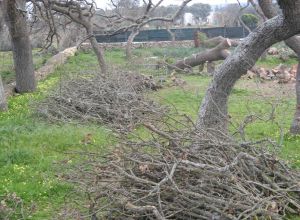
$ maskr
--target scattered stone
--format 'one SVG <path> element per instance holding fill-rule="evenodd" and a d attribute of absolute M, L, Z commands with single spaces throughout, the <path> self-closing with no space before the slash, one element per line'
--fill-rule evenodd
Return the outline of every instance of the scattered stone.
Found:
<path fill-rule="evenodd" d="M 270 55 L 278 55 L 279 53 L 278 49 L 274 47 L 270 47 L 272 48 L 269 48 L 268 53 Z"/>
<path fill-rule="evenodd" d="M 248 70 L 246 76 L 247 79 L 253 79 L 256 75 L 256 73 L 250 70 Z"/>
<path fill-rule="evenodd" d="M 268 73 L 265 68 L 259 68 L 257 69 L 258 75 L 261 79 L 267 80 L 271 79 L 268 77 Z"/>

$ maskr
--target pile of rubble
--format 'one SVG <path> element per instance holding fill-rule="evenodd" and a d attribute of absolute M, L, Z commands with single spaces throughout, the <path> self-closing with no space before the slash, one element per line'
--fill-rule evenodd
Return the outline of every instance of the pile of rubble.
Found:
<path fill-rule="evenodd" d="M 248 79 L 252 79 L 253 78 L 258 77 L 263 80 L 277 80 L 279 84 L 280 83 L 286 83 L 295 82 L 296 80 L 296 75 L 298 66 L 297 64 L 292 66 L 293 67 L 288 67 L 287 65 L 281 64 L 275 68 L 271 69 L 267 69 L 262 67 L 254 67 L 250 70 L 248 71 L 246 76 Z"/>
<path fill-rule="evenodd" d="M 291 58 L 297 58 L 297 56 L 295 52 L 289 48 L 284 47 L 282 48 L 280 48 L 272 47 L 268 49 L 266 54 L 269 55 L 274 56 L 285 62 L 286 61 Z"/>

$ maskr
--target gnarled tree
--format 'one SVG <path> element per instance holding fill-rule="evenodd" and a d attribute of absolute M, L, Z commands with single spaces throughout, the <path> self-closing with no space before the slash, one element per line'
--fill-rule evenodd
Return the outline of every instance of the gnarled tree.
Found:
<path fill-rule="evenodd" d="M 9 28 L 12 44 L 14 64 L 16 75 L 16 91 L 20 93 L 29 92 L 35 91 L 36 87 L 32 54 L 32 51 L 27 24 L 27 15 L 25 9 L 26 0 L 4 0 L 0 2 L 1 10 L 2 10 L 6 23 Z"/>
<path fill-rule="evenodd" d="M 242 42 L 237 48 L 224 62 L 215 72 L 213 80 L 207 91 L 199 110 L 197 123 L 197 127 L 211 131 L 219 130 L 223 131 L 227 131 L 228 121 L 228 99 L 233 87 L 238 79 L 248 71 L 256 62 L 264 51 L 273 44 L 286 39 L 300 32 L 300 0 L 277 0 L 282 10 L 283 14 L 275 17 L 265 22 L 255 30 L 246 38 Z"/>
<path fill-rule="evenodd" d="M 88 38 L 97 57 L 101 70 L 103 74 L 107 72 L 107 66 L 104 58 L 104 54 L 101 47 L 99 46 L 93 31 L 94 27 L 93 18 L 96 12 L 96 4 L 94 0 L 30 0 L 37 8 L 39 13 L 41 13 L 43 18 L 47 19 L 51 19 L 53 17 L 53 13 L 57 13 L 64 16 L 68 18 L 69 22 L 74 22 L 81 25 L 85 28 L 87 34 L 86 41 Z M 51 25 L 51 22 L 48 23 Z"/>

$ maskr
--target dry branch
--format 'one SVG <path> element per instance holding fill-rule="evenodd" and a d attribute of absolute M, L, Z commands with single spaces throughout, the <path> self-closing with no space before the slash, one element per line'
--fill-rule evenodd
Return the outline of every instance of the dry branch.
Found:
<path fill-rule="evenodd" d="M 206 62 L 210 61 L 224 60 L 231 53 L 227 50 L 232 46 L 230 39 L 225 39 L 215 47 L 211 49 L 195 54 L 189 57 L 187 57 L 182 60 L 177 61 L 174 65 L 176 69 L 180 69 L 185 70 L 183 69 L 189 68 L 188 69 L 202 64 Z"/>
<path fill-rule="evenodd" d="M 46 100 L 39 104 L 38 109 L 39 114 L 45 116 L 51 120 L 66 121 L 71 121 L 78 120 L 83 122 L 88 121 L 92 121 L 98 123 L 104 123 L 113 128 L 120 129 L 123 131 L 130 131 L 138 124 L 154 118 L 159 118 L 163 116 L 166 110 L 154 102 L 145 98 L 144 91 L 153 90 L 160 88 L 151 77 L 137 74 L 130 72 L 119 72 L 115 71 L 110 73 L 109 77 L 105 78 L 97 76 L 98 72 L 90 73 L 68 79 L 62 82 L 58 89 L 51 94 Z"/>
<path fill-rule="evenodd" d="M 201 43 L 202 46 L 211 48 L 214 47 L 218 46 L 221 43 L 225 41 L 223 40 L 227 40 L 226 39 L 230 41 L 231 46 L 234 47 L 238 46 L 240 42 L 239 41 L 239 40 L 230 39 L 222 37 L 223 36 L 220 36 L 216 37 L 210 38 L 202 42 Z"/>
<path fill-rule="evenodd" d="M 121 139 L 121 145 L 112 154 L 100 159 L 96 155 L 93 159 L 89 154 L 89 160 L 80 165 L 65 177 L 69 181 L 79 183 L 80 189 L 89 191 L 94 209 L 102 211 L 96 213 L 99 219 L 111 218 L 116 219 L 222 219 L 281 219 L 288 213 L 298 213 L 300 206 L 300 174 L 298 170 L 293 170 L 266 149 L 271 147 L 265 142 L 261 141 L 257 147 L 254 143 L 245 143 L 239 144 L 226 138 L 218 139 L 202 131 L 196 131 L 185 121 L 179 119 L 170 119 L 159 125 L 147 124 L 147 128 L 151 131 L 151 139 L 136 141 Z M 107 205 L 99 203 L 101 201 L 107 201 Z"/>

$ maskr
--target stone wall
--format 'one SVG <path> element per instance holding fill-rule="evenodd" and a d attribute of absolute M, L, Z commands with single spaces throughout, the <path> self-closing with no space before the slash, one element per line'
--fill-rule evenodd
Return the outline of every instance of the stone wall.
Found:
<path fill-rule="evenodd" d="M 132 46 L 136 49 L 137 48 L 145 48 L 160 47 L 160 48 L 176 46 L 177 47 L 186 47 L 184 48 L 194 47 L 194 41 L 188 40 L 190 41 L 174 41 L 176 42 L 168 41 L 148 42 L 134 42 Z M 125 48 L 126 46 L 126 42 L 121 42 L 123 43 L 99 43 L 100 46 L 106 50 L 112 49 L 115 48 Z M 80 46 L 80 49 L 84 51 L 92 49 L 89 43 L 85 43 Z"/>

